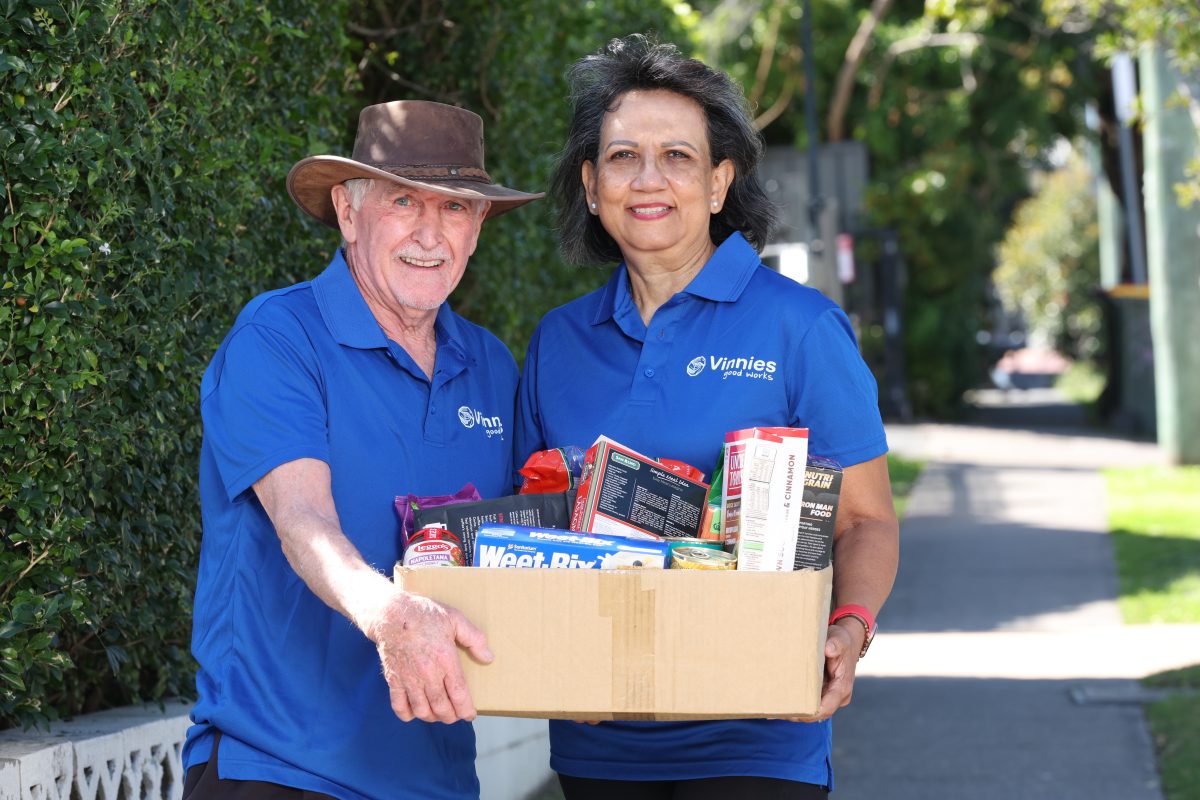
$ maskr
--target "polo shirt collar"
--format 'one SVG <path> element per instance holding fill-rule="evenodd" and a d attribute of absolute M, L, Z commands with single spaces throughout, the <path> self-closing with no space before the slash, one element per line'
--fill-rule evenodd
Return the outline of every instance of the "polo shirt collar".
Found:
<path fill-rule="evenodd" d="M 737 300 L 743 292 L 761 263 L 760 257 L 739 232 L 734 232 L 719 246 L 702 269 L 682 292 L 716 302 L 732 302 Z M 623 308 L 632 302 L 626 265 L 622 262 L 599 295 L 592 321 L 592 325 L 599 325 L 619 315 Z"/>
<path fill-rule="evenodd" d="M 324 322 L 333 337 L 339 344 L 360 349 L 387 348 L 387 338 L 371 311 L 351 273 L 339 247 L 327 268 L 312 282 L 314 294 Z"/>
<path fill-rule="evenodd" d="M 388 348 L 388 339 L 369 307 L 350 271 L 340 247 L 327 268 L 312 281 L 313 290 L 324 322 L 338 344 L 361 349 Z M 443 347 L 447 347 L 462 363 L 472 361 L 462 343 L 461 325 L 447 303 L 443 302 L 437 313 L 435 329 L 440 357 Z"/>

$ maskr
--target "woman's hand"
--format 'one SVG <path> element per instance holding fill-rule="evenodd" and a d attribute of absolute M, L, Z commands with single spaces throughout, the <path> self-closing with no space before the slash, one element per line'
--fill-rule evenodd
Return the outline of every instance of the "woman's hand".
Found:
<path fill-rule="evenodd" d="M 850 620 L 852 626 L 843 626 L 839 622 L 829 626 L 825 648 L 825 678 L 819 707 L 816 715 L 784 718 L 793 722 L 821 722 L 829 718 L 839 709 L 848 705 L 851 701 L 858 657 L 865 638 L 865 631 L 855 620 Z"/>

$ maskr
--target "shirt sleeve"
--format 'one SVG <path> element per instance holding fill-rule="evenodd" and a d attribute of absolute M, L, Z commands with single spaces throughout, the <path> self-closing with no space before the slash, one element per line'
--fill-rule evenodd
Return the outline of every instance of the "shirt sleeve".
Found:
<path fill-rule="evenodd" d="M 874 378 L 861 356 L 849 320 L 841 309 L 832 306 L 818 315 L 800 341 L 798 367 L 789 378 L 793 381 L 789 390 L 793 426 L 806 427 L 810 430 L 809 453 L 835 460 L 845 467 L 864 462 L 887 452 L 886 437 L 878 405 L 878 389 Z"/>
<path fill-rule="evenodd" d="M 205 439 L 210 445 L 222 483 L 231 502 L 275 467 L 305 457 L 329 462 L 326 398 L 315 352 L 303 345 L 296 345 L 275 329 L 252 323 L 235 330 L 219 350 L 202 383 L 201 408 Z"/>
<path fill-rule="evenodd" d="M 527 350 L 517 393 L 516 428 L 514 447 L 514 481 L 519 483 L 521 478 L 518 472 L 532 453 L 546 449 L 545 435 L 542 429 L 537 396 L 537 364 L 541 327 L 534 332 Z"/>

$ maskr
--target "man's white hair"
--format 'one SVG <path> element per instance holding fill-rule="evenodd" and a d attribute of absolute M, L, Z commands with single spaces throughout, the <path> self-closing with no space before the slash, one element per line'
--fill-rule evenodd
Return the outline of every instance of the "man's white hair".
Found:
<path fill-rule="evenodd" d="M 370 178 L 359 178 L 345 181 L 345 186 L 349 195 L 351 206 L 354 210 L 359 210 L 365 197 L 373 190 L 375 184 L 375 180 Z"/>

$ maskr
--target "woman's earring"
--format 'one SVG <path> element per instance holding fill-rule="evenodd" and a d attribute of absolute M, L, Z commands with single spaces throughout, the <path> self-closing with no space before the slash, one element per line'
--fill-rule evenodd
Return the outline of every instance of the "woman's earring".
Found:
<path fill-rule="evenodd" d="M 595 210 L 596 208 L 597 207 L 595 202 L 591 202 L 590 205 L 591 209 Z"/>

